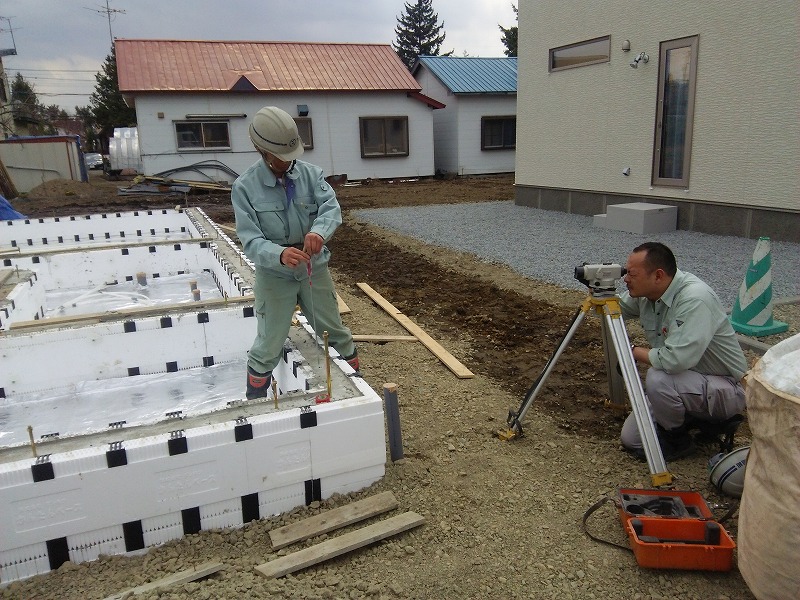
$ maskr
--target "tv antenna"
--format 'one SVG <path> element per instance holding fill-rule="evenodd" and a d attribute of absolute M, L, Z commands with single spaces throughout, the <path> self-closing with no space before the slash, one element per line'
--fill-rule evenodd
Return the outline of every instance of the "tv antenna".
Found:
<path fill-rule="evenodd" d="M 11 35 L 11 39 L 13 48 L 7 49 L 0 49 L 0 57 L 5 56 L 12 56 L 17 54 L 13 33 L 13 29 L 11 26 L 11 17 L 4 17 L 0 16 L 0 21 L 6 21 L 8 24 L 8 30 Z M 0 33 L 2 33 L 6 30 L 0 26 Z"/>
<path fill-rule="evenodd" d="M 109 4 L 109 0 L 105 0 L 105 8 L 99 7 L 101 8 L 96 9 L 85 7 L 86 9 L 91 10 L 99 14 L 105 14 L 107 18 L 108 22 L 110 40 L 112 45 L 114 40 L 112 32 L 111 23 L 114 19 L 117 14 L 125 14 L 127 11 L 119 9 L 114 9 L 110 8 Z"/>

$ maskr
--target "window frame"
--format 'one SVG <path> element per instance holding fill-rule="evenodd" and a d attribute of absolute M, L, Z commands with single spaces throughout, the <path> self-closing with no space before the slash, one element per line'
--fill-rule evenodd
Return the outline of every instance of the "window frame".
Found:
<path fill-rule="evenodd" d="M 512 150 L 516 150 L 516 115 L 505 115 L 501 116 L 481 116 L 481 151 Z M 486 145 L 486 127 L 489 122 L 501 122 L 501 145 Z M 513 144 L 506 143 L 505 136 L 506 129 L 504 124 L 509 121 L 513 121 L 514 127 L 514 137 Z"/>
<path fill-rule="evenodd" d="M 610 35 L 606 35 L 591 39 L 549 49 L 548 58 L 548 68 L 549 72 L 557 72 L 581 67 L 610 62 L 611 45 L 610 44 Z M 553 67 L 555 54 L 560 51 L 568 50 L 595 43 L 601 42 L 606 40 L 608 50 L 605 58 L 593 60 L 557 67 Z"/>
<path fill-rule="evenodd" d="M 688 188 L 689 182 L 693 130 L 695 95 L 696 90 L 699 41 L 699 36 L 695 35 L 661 42 L 659 52 L 658 82 L 656 112 L 655 117 L 651 184 L 655 186 L 678 187 Z M 689 71 L 683 147 L 682 174 L 680 178 L 661 176 L 662 141 L 664 137 L 666 72 L 668 53 L 672 50 L 689 47 L 692 54 L 689 63 Z"/>
<path fill-rule="evenodd" d="M 230 121 L 226 119 L 206 119 L 200 120 L 187 119 L 173 121 L 173 130 L 175 134 L 176 147 L 178 152 L 204 152 L 231 151 Z M 178 125 L 188 125 L 199 126 L 201 135 L 201 146 L 182 146 L 178 129 Z M 218 125 L 223 123 L 226 129 L 227 145 L 207 145 L 206 141 L 205 128 L 206 125 Z"/>
<path fill-rule="evenodd" d="M 401 158 L 410 156 L 409 131 L 409 119 L 407 115 L 396 115 L 392 116 L 381 116 L 359 117 L 359 134 L 361 157 L 362 159 L 383 158 Z M 383 153 L 365 153 L 365 123 L 374 121 L 382 121 Z M 404 139 L 405 151 L 389 153 L 386 147 L 386 127 L 389 122 L 395 120 L 401 120 L 404 125 Z"/>
<path fill-rule="evenodd" d="M 314 148 L 312 119 L 309 117 L 295 117 L 294 120 L 298 127 L 298 129 L 304 150 L 310 150 Z M 303 134 L 301 127 L 306 125 L 308 129 L 308 140 Z"/>

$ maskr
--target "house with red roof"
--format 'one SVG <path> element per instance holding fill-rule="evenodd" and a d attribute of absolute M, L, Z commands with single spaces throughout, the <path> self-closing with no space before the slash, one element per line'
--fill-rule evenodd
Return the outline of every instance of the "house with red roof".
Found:
<path fill-rule="evenodd" d="M 305 148 L 303 159 L 321 166 L 328 176 L 346 175 L 351 180 L 430 176 L 434 174 L 433 111 L 445 105 L 421 93 L 421 88 L 389 44 L 158 40 L 117 39 L 115 43 L 119 88 L 126 101 L 135 108 L 142 165 L 147 176 L 183 168 L 180 179 L 229 181 L 259 158 L 247 134 L 252 116 L 264 105 L 278 106 L 295 117 Z"/>

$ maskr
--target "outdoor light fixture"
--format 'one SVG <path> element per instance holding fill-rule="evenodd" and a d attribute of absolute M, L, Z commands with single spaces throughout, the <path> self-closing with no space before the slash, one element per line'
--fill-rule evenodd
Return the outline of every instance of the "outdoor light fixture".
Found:
<path fill-rule="evenodd" d="M 631 48 L 630 40 L 625 40 L 623 41 L 622 46 L 621 48 L 623 52 L 628 52 L 632 49 Z"/>
<path fill-rule="evenodd" d="M 309 113 L 309 110 L 307 105 L 303 104 L 298 104 L 297 107 L 298 116 L 301 117 L 307 117 Z"/>
<path fill-rule="evenodd" d="M 635 69 L 638 68 L 638 64 L 640 61 L 646 64 L 649 62 L 649 57 L 646 52 L 640 52 L 638 56 L 630 63 L 630 66 Z"/>

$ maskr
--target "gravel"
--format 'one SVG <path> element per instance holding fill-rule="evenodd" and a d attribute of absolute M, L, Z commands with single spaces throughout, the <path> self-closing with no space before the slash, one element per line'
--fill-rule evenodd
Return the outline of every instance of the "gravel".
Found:
<path fill-rule="evenodd" d="M 522 275 L 568 288 L 585 290 L 584 286 L 574 279 L 574 267 L 582 264 L 617 263 L 624 265 L 631 250 L 644 241 L 660 241 L 673 249 L 680 270 L 693 273 L 708 283 L 717 293 L 724 306 L 731 308 L 753 257 L 756 241 L 751 239 L 678 230 L 665 233 L 643 235 L 594 227 L 592 217 L 518 206 L 509 201 L 448 204 L 382 209 L 363 209 L 355 212 L 357 218 L 433 245 L 471 254 L 484 261 L 506 265 Z M 773 240 L 770 245 L 773 300 L 800 295 L 797 275 L 800 271 L 800 244 Z"/>

